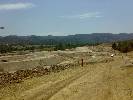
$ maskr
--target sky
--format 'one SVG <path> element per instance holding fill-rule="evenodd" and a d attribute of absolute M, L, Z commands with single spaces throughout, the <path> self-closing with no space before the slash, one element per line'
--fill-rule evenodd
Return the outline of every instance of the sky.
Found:
<path fill-rule="evenodd" d="M 38 35 L 42 36 L 51 35 L 68 35 L 79 34 L 100 33 L 132 33 L 133 31 L 133 0 L 0 0 L 0 26 L 4 26 L 5 28 L 4 30 L 0 30 L 0 34 L 1 36 L 12 35 Z"/>

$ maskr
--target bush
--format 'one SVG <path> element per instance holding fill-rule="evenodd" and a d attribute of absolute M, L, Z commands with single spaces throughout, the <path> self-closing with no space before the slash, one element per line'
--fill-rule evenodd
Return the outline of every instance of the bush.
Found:
<path fill-rule="evenodd" d="M 119 50 L 121 52 L 126 53 L 132 51 L 133 51 L 133 40 L 127 40 L 129 41 L 125 41 L 117 42 L 112 44 L 112 48 L 115 50 Z"/>

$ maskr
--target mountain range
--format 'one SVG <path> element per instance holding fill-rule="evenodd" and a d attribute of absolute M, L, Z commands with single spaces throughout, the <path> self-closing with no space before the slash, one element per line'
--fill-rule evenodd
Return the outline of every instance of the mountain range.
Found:
<path fill-rule="evenodd" d="M 5 37 L 1 36 L 0 37 L 0 44 L 24 44 L 22 45 L 28 44 L 32 44 L 36 45 L 40 44 L 47 45 L 54 45 L 58 43 L 100 43 L 111 42 L 120 41 L 133 39 L 133 33 L 121 33 L 117 34 L 109 33 L 93 33 L 91 34 L 79 34 L 64 36 L 54 36 L 50 35 L 46 36 L 38 36 L 34 35 L 28 36 L 18 36 L 14 35 L 4 36 Z"/>

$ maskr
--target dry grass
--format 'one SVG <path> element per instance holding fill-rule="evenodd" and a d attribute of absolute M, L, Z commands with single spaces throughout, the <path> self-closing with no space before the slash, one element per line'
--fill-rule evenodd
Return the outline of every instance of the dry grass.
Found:
<path fill-rule="evenodd" d="M 29 79 L 24 80 L 22 83 L 17 83 L 11 84 L 0 89 L 0 100 L 89 100 L 133 100 L 133 77 L 132 79 L 133 73 L 133 65 L 130 63 L 124 63 L 127 61 L 131 60 L 133 54 L 130 53 L 130 56 L 123 55 L 123 58 L 121 55 L 117 55 L 113 58 L 109 57 L 112 52 L 110 47 L 105 47 L 102 45 L 93 48 L 91 47 L 90 46 L 89 50 L 92 48 L 93 52 L 89 53 L 89 51 L 83 53 L 75 51 L 70 52 L 68 51 L 64 51 L 52 52 L 55 54 L 59 54 L 59 52 L 61 52 L 60 56 L 68 60 L 61 64 L 65 64 L 71 61 L 79 62 L 80 65 L 82 57 L 84 59 L 84 63 L 88 64 L 83 67 L 79 66 L 60 71 L 61 72 L 55 73 L 51 72 L 51 74 L 38 77 L 34 77 Z M 87 51 L 86 47 L 84 51 Z M 68 54 L 65 52 L 69 52 Z M 91 56 L 96 56 L 94 57 Z"/>
<path fill-rule="evenodd" d="M 58 73 L 52 73 L 49 75 L 47 75 L 39 77 L 35 77 L 31 79 L 28 79 L 23 82 L 19 84 L 12 84 L 3 88 L 0 89 L 1 92 L 0 93 L 1 100 L 10 100 L 11 97 L 13 99 L 11 100 L 16 100 L 17 98 L 18 97 L 24 93 L 25 95 L 25 92 L 35 88 L 42 85 L 49 85 L 55 82 L 68 79 L 68 78 L 77 74 L 78 73 L 79 73 L 86 69 L 84 69 L 80 67 L 77 67 L 77 68 L 73 70 L 74 69 L 69 69 L 62 71 Z"/>

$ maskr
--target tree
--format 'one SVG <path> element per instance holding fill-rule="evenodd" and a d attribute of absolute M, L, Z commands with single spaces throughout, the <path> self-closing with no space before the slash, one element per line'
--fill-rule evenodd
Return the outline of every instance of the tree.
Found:
<path fill-rule="evenodd" d="M 112 47 L 115 51 L 117 48 L 117 46 L 115 42 L 112 44 Z"/>

